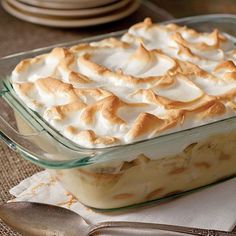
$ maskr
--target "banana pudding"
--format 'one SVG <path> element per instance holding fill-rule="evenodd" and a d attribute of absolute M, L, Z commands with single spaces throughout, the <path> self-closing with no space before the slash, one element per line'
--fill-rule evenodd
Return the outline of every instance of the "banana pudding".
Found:
<path fill-rule="evenodd" d="M 49 53 L 21 61 L 12 72 L 11 79 L 12 85 L 16 93 L 26 106 L 36 112 L 52 127 L 65 137 L 82 148 L 91 149 L 100 149 L 137 143 L 200 126 L 235 116 L 236 102 L 236 49 L 232 38 L 216 29 L 211 32 L 198 32 L 185 26 L 173 24 L 154 24 L 149 18 L 133 26 L 120 38 L 109 38 L 96 42 L 75 45 L 69 48 L 55 48 Z M 154 145 L 125 154 L 121 161 L 114 161 L 77 168 L 61 170 L 51 170 L 67 189 L 86 205 L 97 208 L 115 208 L 152 200 L 176 193 L 185 191 L 209 184 L 236 173 L 236 130 L 230 127 L 224 131 L 215 130 L 192 137 L 174 140 L 172 144 Z"/>

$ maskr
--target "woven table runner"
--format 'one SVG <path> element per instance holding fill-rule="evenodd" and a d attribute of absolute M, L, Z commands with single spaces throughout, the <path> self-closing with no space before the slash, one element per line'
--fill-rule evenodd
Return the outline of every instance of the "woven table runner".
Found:
<path fill-rule="evenodd" d="M 11 199 L 12 199 L 12 197 L 9 192 L 9 189 L 16 185 L 21 181 L 26 178 L 38 171 L 40 171 L 40 168 L 36 166 L 25 160 L 17 154 L 8 148 L 5 144 L 0 141 L 0 203 L 6 202 Z M 17 233 L 12 230 L 8 227 L 0 220 L 0 235 L 3 236 L 18 236 L 21 235 Z"/>

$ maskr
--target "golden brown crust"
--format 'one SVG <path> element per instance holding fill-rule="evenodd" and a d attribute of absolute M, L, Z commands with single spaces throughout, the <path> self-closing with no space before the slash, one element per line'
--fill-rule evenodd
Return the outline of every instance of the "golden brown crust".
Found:
<path fill-rule="evenodd" d="M 24 83 L 13 83 L 14 88 L 18 91 L 19 91 L 23 94 L 26 95 L 33 89 L 34 85 L 34 84 L 30 82 L 26 82 Z"/>
<path fill-rule="evenodd" d="M 216 73 L 220 73 L 222 74 L 222 78 L 226 80 L 236 80 L 236 66 L 233 61 L 227 60 L 229 61 L 224 61 L 220 63 L 215 67 L 214 72 Z"/>
<path fill-rule="evenodd" d="M 29 68 L 29 66 L 30 66 L 41 61 L 43 58 L 43 56 L 38 56 L 40 57 L 34 57 L 36 58 L 22 60 L 15 68 L 15 72 L 20 73 L 21 73 Z"/>
<path fill-rule="evenodd" d="M 111 145 L 117 143 L 119 143 L 119 139 L 118 139 L 114 137 L 108 136 L 97 136 L 94 131 L 90 130 L 86 130 L 80 131 L 76 128 L 72 126 L 68 126 L 66 129 L 67 134 L 68 133 L 71 133 L 72 135 L 76 135 L 78 139 L 79 138 L 86 140 L 90 143 L 100 144 L 107 145 Z"/>
<path fill-rule="evenodd" d="M 215 102 L 214 104 L 204 111 L 199 114 L 202 118 L 207 117 L 215 116 L 219 115 L 223 115 L 225 113 L 226 109 L 224 104 L 220 102 Z"/>
<path fill-rule="evenodd" d="M 177 43 L 186 47 L 190 47 L 195 48 L 201 50 L 212 50 L 218 48 L 219 48 L 221 41 L 224 41 L 224 37 L 219 34 L 218 30 L 214 30 L 211 34 L 208 35 L 208 38 L 211 39 L 212 43 L 211 44 L 207 44 L 204 42 L 193 43 L 186 40 L 183 37 L 180 33 L 181 32 L 176 32 L 172 35 L 172 39 Z M 190 31 L 195 34 L 198 36 L 198 32 L 197 34 L 196 31 Z"/>
<path fill-rule="evenodd" d="M 78 122 L 77 128 L 69 124 L 65 127 L 66 132 L 79 138 L 84 139 L 93 145 L 110 145 L 121 142 L 121 136 L 107 135 L 93 128 L 101 121 L 120 130 L 124 128 L 125 139 L 134 140 L 144 137 L 152 137 L 172 127 L 183 124 L 188 117 L 199 120 L 224 115 L 228 108 L 236 111 L 236 105 L 234 101 L 236 94 L 236 88 L 233 87 L 225 92 L 214 95 L 209 95 L 202 86 L 198 85 L 200 79 L 217 85 L 221 83 L 233 83 L 236 79 L 236 65 L 226 56 L 221 59 L 214 58 L 211 71 L 202 68 L 202 64 L 208 63 L 203 51 L 215 54 L 223 50 L 222 44 L 228 40 L 215 29 L 210 33 L 200 33 L 192 29 L 174 24 L 162 25 L 153 24 L 150 18 L 146 18 L 144 21 L 131 27 L 123 38 L 127 37 L 127 42 L 123 39 L 109 38 L 96 42 L 76 45 L 68 49 L 64 48 L 56 48 L 47 54 L 24 60 L 16 66 L 14 73 L 22 75 L 21 79 L 14 81 L 13 85 L 18 94 L 36 107 L 41 109 L 45 105 L 44 115 L 49 121 L 54 120 L 61 124 L 69 120 L 72 113 L 77 114 Z M 41 77 L 35 73 L 29 81 L 24 76 L 36 65 L 43 65 L 48 63 L 50 75 Z M 151 47 L 147 44 L 155 34 L 163 36 L 166 44 L 174 53 L 169 55 L 164 48 Z M 117 62 L 118 66 L 113 66 L 106 54 L 111 56 L 116 53 L 120 54 L 129 52 L 123 67 L 123 57 Z M 163 114 L 155 115 L 148 111 L 150 107 L 156 107 L 152 110 L 164 110 Z M 52 105 L 41 104 L 44 96 L 52 100 Z M 183 87 L 183 93 L 178 96 L 174 96 L 178 86 Z M 120 95 L 119 88 L 123 88 L 126 94 Z M 146 73 L 151 68 L 156 69 L 155 73 Z M 192 89 L 193 96 L 184 96 Z M 229 56 L 236 54 L 232 49 Z M 130 113 L 133 118 L 126 118 Z M 172 40 L 170 46 L 167 40 Z M 132 102 L 137 99 L 142 102 Z M 128 113 L 122 116 L 121 112 Z M 133 69 L 133 73 L 128 72 Z M 164 91 L 174 91 L 168 93 Z"/>
<path fill-rule="evenodd" d="M 128 135 L 132 137 L 132 138 L 136 138 L 141 136 L 145 134 L 156 133 L 164 130 L 175 124 L 173 124 L 166 120 L 158 118 L 158 117 L 149 113 L 140 113 L 140 114 L 135 121 L 133 125 L 128 133 Z"/>
<path fill-rule="evenodd" d="M 215 67 L 214 72 L 218 72 L 224 70 L 235 71 L 236 69 L 236 68 L 235 64 L 231 61 L 224 61 L 220 63 Z"/>
<path fill-rule="evenodd" d="M 87 83 L 91 82 L 89 78 L 86 76 L 78 72 L 72 71 L 70 72 L 69 73 L 69 82 L 72 84 L 83 83 L 81 84 L 86 83 Z"/>
<path fill-rule="evenodd" d="M 50 116 L 50 119 L 61 120 L 65 118 L 70 112 L 74 112 L 78 111 L 82 109 L 86 106 L 85 104 L 79 101 L 75 101 L 77 102 L 72 102 L 65 105 L 52 106 L 51 108 L 47 109 L 45 115 L 46 113 L 49 118 Z"/>
<path fill-rule="evenodd" d="M 75 92 L 78 96 L 87 96 L 89 95 L 93 97 L 103 98 L 106 97 L 113 95 L 111 92 L 100 88 L 84 89 L 85 88 L 81 89 L 76 89 L 74 90 Z"/>

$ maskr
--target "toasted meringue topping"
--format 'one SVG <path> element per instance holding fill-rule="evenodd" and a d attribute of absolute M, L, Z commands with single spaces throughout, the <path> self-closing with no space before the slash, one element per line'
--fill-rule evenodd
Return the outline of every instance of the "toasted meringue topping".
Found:
<path fill-rule="evenodd" d="M 36 111 L 54 127 L 65 136 L 80 145 L 87 147 L 103 147 L 131 143 L 135 141 L 154 137 L 163 134 L 204 124 L 235 115 L 236 105 L 236 49 L 231 38 L 221 33 L 216 29 L 211 32 L 198 32 L 189 28 L 173 24 L 163 25 L 154 24 L 148 17 L 141 23 L 134 25 L 120 39 L 110 38 L 101 41 L 76 45 L 68 49 L 62 48 L 55 48 L 50 53 L 24 60 L 18 64 L 12 73 L 11 77 L 14 89 L 21 99 L 32 109 Z"/>

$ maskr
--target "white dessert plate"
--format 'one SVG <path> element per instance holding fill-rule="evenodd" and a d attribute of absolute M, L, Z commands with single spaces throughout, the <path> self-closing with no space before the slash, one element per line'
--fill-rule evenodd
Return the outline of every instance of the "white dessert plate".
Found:
<path fill-rule="evenodd" d="M 90 0 L 84 1 L 86 0 L 81 1 L 77 0 L 78 1 L 71 1 L 63 0 L 65 1 L 39 0 L 18 0 L 20 1 L 33 6 L 45 8 L 60 9 L 78 9 L 91 8 L 101 6 L 105 6 L 103 5 L 109 4 L 116 1 L 117 0 Z"/>
<path fill-rule="evenodd" d="M 31 6 L 22 2 L 15 0 L 7 0 L 12 6 L 28 13 L 45 15 L 48 16 L 53 16 L 74 17 L 89 17 L 103 14 L 107 14 L 110 12 L 120 9 L 129 4 L 132 0 L 124 0 L 116 1 L 112 4 L 107 5 L 100 7 L 88 9 L 68 10 L 51 9 L 41 8 L 33 6 Z"/>
<path fill-rule="evenodd" d="M 20 19 L 33 23 L 37 24 L 42 25 L 57 27 L 69 28 L 74 27 L 83 27 L 102 24 L 117 20 L 125 17 L 133 13 L 139 7 L 140 3 L 138 0 L 132 0 L 129 5 L 125 6 L 125 7 L 113 12 L 112 13 L 107 15 L 103 15 L 99 17 L 90 18 L 86 19 L 73 19 L 52 17 L 46 17 L 42 15 L 38 14 L 31 14 L 21 10 L 13 6 L 8 2 L 6 1 L 2 1 L 2 5 L 5 10 L 12 15 Z"/>

